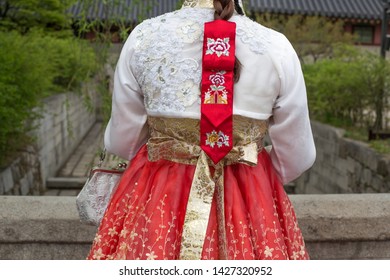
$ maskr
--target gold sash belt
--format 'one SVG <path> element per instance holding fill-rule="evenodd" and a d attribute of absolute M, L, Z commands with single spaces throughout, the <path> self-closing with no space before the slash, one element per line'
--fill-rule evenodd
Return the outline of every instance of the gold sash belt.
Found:
<path fill-rule="evenodd" d="M 185 137 L 190 135 L 183 135 L 183 138 L 173 135 L 164 129 L 155 130 L 155 117 L 148 120 L 151 131 L 151 137 L 147 143 L 148 155 L 149 160 L 153 162 L 163 159 L 184 164 L 196 165 L 195 171 L 192 183 L 186 212 L 181 244 L 180 259 L 191 260 L 199 260 L 201 256 L 206 234 L 213 196 L 216 195 L 217 207 L 219 257 L 222 259 L 227 259 L 227 247 L 224 208 L 224 166 L 232 164 L 241 163 L 252 166 L 257 165 L 257 157 L 259 152 L 262 148 L 261 141 L 256 141 L 234 146 L 227 156 L 216 165 L 211 161 L 198 145 L 189 143 L 192 141 L 184 141 Z M 265 122 L 261 121 L 262 125 L 260 129 L 263 133 L 257 135 L 261 140 L 264 135 L 267 127 Z M 191 128 L 196 130 L 196 120 L 190 120 Z M 214 173 L 211 174 L 210 166 L 214 168 Z M 181 118 L 180 122 L 185 121 Z"/>

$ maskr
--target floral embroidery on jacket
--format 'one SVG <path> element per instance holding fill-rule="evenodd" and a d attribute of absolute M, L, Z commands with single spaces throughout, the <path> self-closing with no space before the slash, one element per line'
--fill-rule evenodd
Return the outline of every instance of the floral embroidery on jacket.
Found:
<path fill-rule="evenodd" d="M 203 29 L 204 23 L 213 20 L 213 13 L 211 9 L 190 9 L 186 8 L 151 19 L 146 20 L 134 29 L 135 51 L 131 63 L 137 81 L 140 85 L 143 95 L 146 109 L 151 112 L 184 112 L 188 107 L 197 106 L 201 103 L 199 85 L 201 81 L 201 49 L 203 38 Z M 266 28 L 245 17 L 233 17 L 237 24 L 237 37 L 243 44 L 248 45 L 250 50 L 256 54 L 264 54 L 269 47 L 270 33 Z M 228 55 L 230 47 L 229 40 L 222 38 L 208 38 L 208 53 L 220 56 Z M 199 48 L 199 56 L 190 56 L 183 52 L 187 48 Z M 220 100 L 223 104 L 224 95 L 220 94 Z"/>

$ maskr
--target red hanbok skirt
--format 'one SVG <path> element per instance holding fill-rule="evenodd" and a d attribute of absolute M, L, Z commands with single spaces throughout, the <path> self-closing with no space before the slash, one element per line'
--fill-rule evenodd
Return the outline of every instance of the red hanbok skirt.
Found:
<path fill-rule="evenodd" d="M 131 259 L 135 260 L 152 259 L 181 259 L 180 250 L 187 203 L 196 165 L 184 164 L 162 159 L 154 162 L 148 160 L 148 147 L 144 146 L 137 154 L 124 174 L 113 196 L 94 240 L 88 259 Z M 263 149 L 258 155 L 258 162 L 256 166 L 251 166 L 240 163 L 224 166 L 224 205 L 227 249 L 228 259 L 237 260 L 268 259 L 307 259 L 308 256 L 292 205 L 272 166 L 268 153 Z M 219 259 L 216 203 L 213 197 L 201 258 L 206 260 Z"/>

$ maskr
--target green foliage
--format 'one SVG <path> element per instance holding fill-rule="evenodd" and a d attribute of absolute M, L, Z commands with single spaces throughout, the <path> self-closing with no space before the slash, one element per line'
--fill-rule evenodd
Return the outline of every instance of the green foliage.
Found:
<path fill-rule="evenodd" d="M 361 51 L 354 47 L 341 45 L 335 49 L 333 58 L 321 60 L 314 64 L 304 65 L 304 72 L 308 94 L 309 104 L 312 116 L 316 119 L 321 121 L 339 126 L 345 126 L 374 127 L 378 121 L 383 115 L 388 108 L 387 99 L 389 95 L 390 77 L 390 64 L 376 55 L 367 51 Z"/>
<path fill-rule="evenodd" d="M 0 40 L 0 47 L 2 51 L 0 53 L 0 120 L 1 127 L 0 132 L 0 156 L 1 162 L 11 152 L 18 148 L 20 142 L 25 139 L 24 132 L 29 129 L 26 127 L 25 120 L 35 117 L 34 113 L 31 109 L 38 105 L 38 100 L 43 97 L 51 85 L 52 71 L 45 64 L 45 51 L 27 37 L 23 37 L 15 32 L 9 33 L 1 33 Z"/>
<path fill-rule="evenodd" d="M 96 70 L 96 64 L 93 50 L 84 42 L 80 42 L 74 38 L 64 39 L 55 38 L 36 32 L 32 32 L 22 35 L 15 31 L 9 32 L 0 32 L 0 86 L 0 165 L 11 154 L 20 148 L 28 138 L 27 134 L 35 118 L 39 117 L 39 110 L 32 110 L 39 107 L 41 99 L 56 92 L 62 92 L 76 88 Z"/>
<path fill-rule="evenodd" d="M 90 15 L 97 15 L 97 8 L 95 0 L 79 0 L 78 3 L 82 7 L 75 23 L 76 28 L 80 38 L 88 36 L 92 39 L 100 66 L 103 70 L 107 64 L 114 68 L 116 64 L 119 53 L 113 46 L 113 42 L 124 42 L 127 38 L 130 31 L 137 23 L 142 21 L 146 16 L 148 11 L 155 5 L 159 4 L 157 0 L 137 0 L 131 1 L 131 5 L 127 5 L 127 1 L 121 0 L 106 0 L 102 2 L 102 10 L 98 13 L 104 18 L 95 18 Z M 98 82 L 97 89 L 102 99 L 102 112 L 104 121 L 108 122 L 111 112 L 112 94 L 110 91 L 110 78 L 104 70 L 97 73 L 97 80 Z M 128 15 L 133 14 L 135 8 L 138 16 L 137 22 L 132 22 Z"/>
<path fill-rule="evenodd" d="M 92 77 L 97 72 L 98 68 L 95 52 L 87 41 L 80 40 L 72 37 L 67 39 L 60 39 L 46 36 L 42 38 L 43 42 L 47 49 L 46 53 L 49 60 L 49 64 L 53 65 L 55 77 L 54 77 L 53 82 L 57 88 L 57 92 L 66 90 L 75 90 L 80 89 L 81 83 Z"/>
<path fill-rule="evenodd" d="M 77 91 L 83 82 L 89 79 L 97 70 L 96 55 L 88 42 L 75 38 L 71 27 L 72 21 L 70 15 L 65 11 L 77 0 L 5 0 L 0 2 L 0 137 L 0 165 L 5 163 L 7 158 L 25 145 L 27 141 L 31 141 L 28 134 L 35 119 L 39 117 L 40 112 L 39 107 L 43 97 L 60 92 Z"/>
<path fill-rule="evenodd" d="M 367 129 L 359 127 L 353 126 L 342 126 L 345 131 L 344 137 L 345 137 L 363 142 L 365 142 L 369 144 L 369 146 L 377 152 L 383 154 L 390 154 L 390 139 L 383 139 L 371 140 L 369 141 L 367 137 Z"/>
<path fill-rule="evenodd" d="M 48 31 L 57 31 L 57 35 L 59 30 L 69 30 L 70 24 L 71 22 L 69 17 L 66 13 L 66 9 L 76 1 L 74 0 L 6 0 L 1 1 L 0 12 L 0 30 L 6 31 L 15 30 L 23 34 L 27 33 L 32 28 L 37 28 L 44 29 Z"/>
<path fill-rule="evenodd" d="M 389 139 L 387 140 L 378 140 L 370 141 L 370 146 L 375 150 L 380 153 L 385 154 L 390 154 L 390 141 Z"/>
<path fill-rule="evenodd" d="M 81 8 L 76 20 L 75 24 L 80 36 L 85 36 L 86 33 L 93 34 L 95 42 L 105 45 L 109 45 L 114 41 L 122 42 L 126 40 L 130 31 L 136 23 L 131 21 L 131 17 L 134 9 L 137 10 L 138 22 L 140 22 L 146 16 L 146 12 L 158 2 L 154 0 L 133 0 L 128 6 L 128 2 L 123 0 L 110 0 L 100 1 L 100 5 L 97 5 L 97 0 L 79 0 L 78 4 Z M 97 14 L 101 17 L 96 17 Z"/>
<path fill-rule="evenodd" d="M 386 128 L 385 117 L 388 113 L 389 107 L 390 85 L 390 63 L 382 59 L 377 55 L 367 51 L 360 51 L 352 44 L 356 38 L 350 34 L 344 32 L 343 22 L 327 19 L 323 17 L 314 17 L 298 15 L 285 16 L 287 15 L 261 14 L 256 17 L 257 21 L 282 33 L 290 40 L 302 62 L 308 94 L 310 112 L 313 118 L 329 124 L 344 128 L 349 137 L 359 140 L 367 140 L 369 127 L 378 131 Z M 379 140 L 371 145 L 379 151 L 384 151 L 389 144 Z"/>
<path fill-rule="evenodd" d="M 311 61 L 315 62 L 322 57 L 329 57 L 333 55 L 334 45 L 341 43 L 352 43 L 354 38 L 351 34 L 344 32 L 343 26 L 343 22 L 339 20 L 337 21 L 331 20 L 324 17 L 296 15 L 287 16 L 283 15 L 265 14 L 260 14 L 256 16 L 256 20 L 260 23 L 276 30 L 282 33 L 290 40 L 302 62 L 305 62 L 305 59 L 309 57 Z"/>

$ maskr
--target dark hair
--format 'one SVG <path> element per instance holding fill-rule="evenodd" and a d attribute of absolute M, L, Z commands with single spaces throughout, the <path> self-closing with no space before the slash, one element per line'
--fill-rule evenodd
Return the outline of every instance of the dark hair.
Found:
<path fill-rule="evenodd" d="M 215 20 L 219 19 L 228 21 L 232 16 L 235 10 L 235 6 L 239 7 L 238 3 L 239 2 L 235 0 L 233 4 L 233 0 L 214 0 L 213 2 L 215 11 L 214 16 Z M 240 62 L 236 56 L 235 60 L 234 73 L 234 81 L 237 82 L 239 81 L 241 68 L 242 66 Z M 243 14 L 242 9 L 240 9 L 241 14 Z"/>

